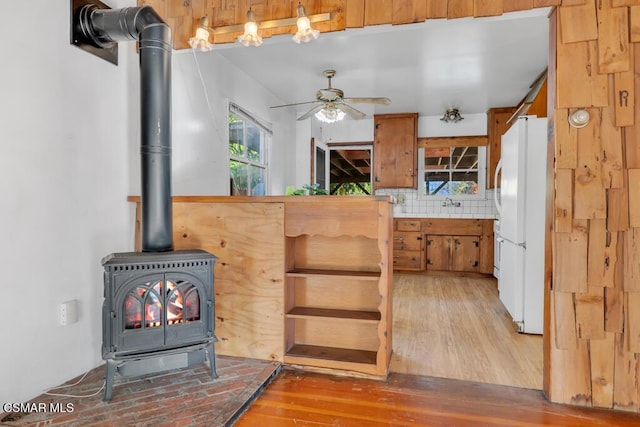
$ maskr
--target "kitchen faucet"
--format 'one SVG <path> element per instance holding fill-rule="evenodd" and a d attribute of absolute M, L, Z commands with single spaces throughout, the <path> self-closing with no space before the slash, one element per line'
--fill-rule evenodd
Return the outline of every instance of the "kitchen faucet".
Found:
<path fill-rule="evenodd" d="M 458 202 L 454 202 L 451 198 L 447 197 L 446 197 L 444 202 L 442 204 L 443 207 L 460 207 L 462 203 Z"/>

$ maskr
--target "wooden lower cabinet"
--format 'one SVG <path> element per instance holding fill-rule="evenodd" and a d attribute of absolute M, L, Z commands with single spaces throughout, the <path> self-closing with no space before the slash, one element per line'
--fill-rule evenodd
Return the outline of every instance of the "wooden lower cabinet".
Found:
<path fill-rule="evenodd" d="M 479 268 L 479 246 L 480 236 L 463 236 L 441 235 L 427 235 L 426 266 L 426 270 L 447 271 L 472 272 L 478 272 Z"/>
<path fill-rule="evenodd" d="M 421 220 L 410 220 L 398 219 L 394 221 L 393 244 L 393 265 L 394 269 L 415 271 L 424 269 L 424 236 L 421 231 Z"/>
<path fill-rule="evenodd" d="M 430 218 L 407 219 L 401 218 L 394 220 L 394 242 L 393 261 L 394 269 L 401 271 L 426 271 L 471 272 L 485 274 L 493 274 L 493 219 L 464 219 Z"/>
<path fill-rule="evenodd" d="M 386 199 L 378 202 L 375 198 L 358 201 L 354 198 L 336 204 L 328 197 L 323 204 L 314 206 L 289 204 L 285 213 L 286 261 L 285 284 L 285 347 L 284 362 L 290 364 L 357 372 L 386 378 L 392 348 L 391 325 L 391 292 L 392 274 L 390 238 L 392 231 L 391 206 Z"/>

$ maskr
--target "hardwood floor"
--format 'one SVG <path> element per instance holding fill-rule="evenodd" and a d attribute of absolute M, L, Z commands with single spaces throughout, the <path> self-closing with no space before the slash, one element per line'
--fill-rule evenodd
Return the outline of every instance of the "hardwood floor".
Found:
<path fill-rule="evenodd" d="M 639 426 L 640 415 L 552 404 L 544 398 L 541 391 L 446 379 L 425 377 L 392 373 L 386 381 L 357 378 L 340 377 L 285 368 L 234 425 L 238 427 L 329 426 L 367 427 L 390 426 L 525 426 Z"/>
<path fill-rule="evenodd" d="M 535 389 L 542 389 L 542 335 L 517 334 L 507 312 L 498 297 L 496 280 L 492 278 L 475 278 L 394 273 L 393 352 L 390 368 L 392 372 L 456 379 Z"/>

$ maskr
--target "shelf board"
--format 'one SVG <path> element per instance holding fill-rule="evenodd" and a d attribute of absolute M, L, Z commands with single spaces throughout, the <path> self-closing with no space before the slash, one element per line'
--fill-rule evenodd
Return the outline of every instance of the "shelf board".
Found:
<path fill-rule="evenodd" d="M 371 365 L 376 365 L 377 361 L 377 353 L 374 351 L 338 348 L 300 344 L 296 344 L 286 352 L 285 357 L 296 357 L 310 359 L 317 359 L 328 360 L 347 363 L 351 363 Z"/>
<path fill-rule="evenodd" d="M 339 309 L 330 309 L 307 307 L 293 307 L 286 315 L 287 318 L 322 318 L 345 319 L 357 321 L 377 323 L 381 320 L 381 316 L 380 312 L 376 311 L 349 310 Z"/>
<path fill-rule="evenodd" d="M 318 269 L 314 269 L 296 268 L 286 273 L 286 276 L 291 277 L 316 277 L 321 276 L 330 277 L 351 278 L 378 281 L 380 278 L 381 273 L 377 271 L 362 271 L 340 270 Z"/>

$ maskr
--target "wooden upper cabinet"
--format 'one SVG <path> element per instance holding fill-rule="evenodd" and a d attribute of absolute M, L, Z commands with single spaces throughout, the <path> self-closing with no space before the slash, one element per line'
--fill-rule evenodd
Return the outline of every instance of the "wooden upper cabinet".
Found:
<path fill-rule="evenodd" d="M 403 114 L 374 115 L 374 140 L 373 169 L 374 173 L 373 184 L 373 189 L 386 188 L 417 188 L 417 133 L 418 113 L 413 113 Z"/>
<path fill-rule="evenodd" d="M 487 171 L 486 177 L 487 181 L 486 188 L 494 188 L 494 176 L 496 167 L 501 155 L 501 137 L 511 126 L 507 121 L 516 112 L 516 107 L 507 107 L 503 108 L 493 108 L 488 110 L 487 115 L 488 124 L 487 129 L 488 134 Z M 496 187 L 500 186 L 499 180 Z"/>

